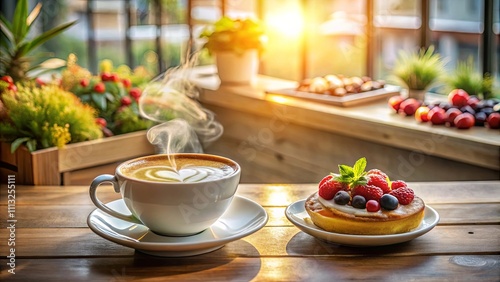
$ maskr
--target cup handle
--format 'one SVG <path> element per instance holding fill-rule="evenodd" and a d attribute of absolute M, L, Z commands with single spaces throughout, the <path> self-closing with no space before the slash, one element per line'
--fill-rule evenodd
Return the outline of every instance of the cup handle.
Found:
<path fill-rule="evenodd" d="M 96 192 L 97 188 L 103 183 L 111 183 L 116 193 L 120 193 L 120 188 L 117 180 L 114 175 L 106 174 L 102 174 L 104 175 L 97 176 L 92 182 L 89 189 L 90 197 L 95 206 L 104 212 L 112 216 L 129 222 L 143 224 L 132 215 L 126 215 L 116 211 L 103 204 L 97 197 Z"/>

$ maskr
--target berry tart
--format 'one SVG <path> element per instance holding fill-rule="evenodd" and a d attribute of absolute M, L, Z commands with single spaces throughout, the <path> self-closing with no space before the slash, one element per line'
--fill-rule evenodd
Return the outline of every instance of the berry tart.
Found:
<path fill-rule="evenodd" d="M 315 225 L 327 231 L 337 233 L 363 235 L 382 235 L 404 233 L 418 227 L 423 220 L 425 205 L 422 199 L 414 195 L 414 191 L 402 180 L 390 181 L 387 175 L 382 171 L 375 169 L 365 172 L 366 164 L 366 159 L 361 157 L 352 168 L 346 165 L 339 165 L 339 174 L 329 174 L 320 181 L 318 191 L 308 197 L 305 203 L 305 208 Z"/>

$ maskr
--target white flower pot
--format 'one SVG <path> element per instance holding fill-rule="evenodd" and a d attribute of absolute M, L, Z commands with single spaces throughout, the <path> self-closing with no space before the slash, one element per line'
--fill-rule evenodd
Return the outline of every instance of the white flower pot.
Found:
<path fill-rule="evenodd" d="M 259 65 L 258 50 L 252 49 L 253 50 L 248 50 L 241 54 L 233 53 L 235 52 L 217 52 L 215 55 L 218 74 L 222 84 L 228 83 L 231 84 L 250 84 L 257 74 Z"/>

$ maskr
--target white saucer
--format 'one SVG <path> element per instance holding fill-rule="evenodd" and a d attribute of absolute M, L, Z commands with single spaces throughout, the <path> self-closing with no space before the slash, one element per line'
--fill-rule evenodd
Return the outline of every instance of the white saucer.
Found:
<path fill-rule="evenodd" d="M 343 245 L 356 246 L 380 246 L 400 243 L 412 240 L 428 232 L 436 226 L 439 220 L 439 214 L 432 208 L 428 206 L 425 207 L 425 214 L 422 223 L 415 229 L 406 233 L 386 235 L 353 235 L 330 232 L 324 230 L 316 226 L 311 220 L 304 206 L 305 200 L 300 200 L 288 206 L 285 211 L 286 217 L 297 227 L 304 232 L 317 238 L 330 242 Z"/>
<path fill-rule="evenodd" d="M 202 232 L 192 236 L 178 237 L 161 236 L 152 232 L 144 225 L 132 223 L 113 217 L 97 209 L 88 216 L 87 223 L 93 232 L 104 238 L 121 245 L 133 248 L 141 252 L 153 255 L 160 256 L 177 257 L 197 255 L 213 251 L 220 248 L 229 242 L 234 241 L 251 234 L 262 228 L 268 222 L 268 216 L 266 212 L 258 203 L 243 197 L 235 196 L 229 208 L 223 216 L 209 228 Z M 130 212 L 121 199 L 106 204 L 111 208 L 122 213 L 130 214 Z"/>

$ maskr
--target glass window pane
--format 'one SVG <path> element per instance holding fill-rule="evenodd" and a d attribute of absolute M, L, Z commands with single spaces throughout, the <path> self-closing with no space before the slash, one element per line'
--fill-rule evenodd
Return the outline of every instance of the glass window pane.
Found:
<path fill-rule="evenodd" d="M 420 44 L 420 34 L 419 29 L 421 26 L 421 19 L 420 15 L 421 7 L 418 1 L 392 0 L 394 1 L 374 0 L 374 23 L 373 45 L 375 49 L 373 67 L 374 65 L 374 77 L 378 79 L 386 78 L 390 72 L 397 58 L 399 50 L 417 50 Z"/>
<path fill-rule="evenodd" d="M 329 74 L 343 74 L 347 76 L 361 76 L 366 75 L 366 44 L 367 40 L 366 33 L 366 1 L 360 0 L 353 1 L 343 0 L 338 0 L 334 1 L 315 1 L 308 6 L 307 23 L 308 28 L 306 31 L 307 47 L 307 77 L 319 76 Z"/>
<path fill-rule="evenodd" d="M 494 72 L 493 76 L 495 79 L 496 89 L 500 88 L 499 81 L 500 83 L 500 25 L 500 0 L 494 0 L 493 11 L 493 32 L 495 33 L 494 44 L 494 49 L 493 68 Z M 500 90 L 495 90 L 494 94 L 498 98 L 500 98 Z"/>
<path fill-rule="evenodd" d="M 39 17 L 35 23 L 39 33 L 44 32 L 61 24 L 67 23 L 71 21 L 78 20 L 75 24 L 61 34 L 45 43 L 35 53 L 46 52 L 50 53 L 51 57 L 54 57 L 66 60 L 71 53 L 77 54 L 79 64 L 88 68 L 88 58 L 87 33 L 88 35 L 87 23 L 85 14 L 86 4 L 79 5 L 74 1 L 41 1 L 42 7 Z"/>
<path fill-rule="evenodd" d="M 483 19 L 484 1 L 474 0 L 457 0 L 453 1 L 445 0 L 430 0 L 430 17 L 429 26 L 431 30 L 431 44 L 435 45 L 439 53 L 448 60 L 447 67 L 448 71 L 453 71 L 459 62 L 465 62 L 471 57 L 477 69 L 481 69 L 481 57 L 480 53 L 482 26 Z"/>

